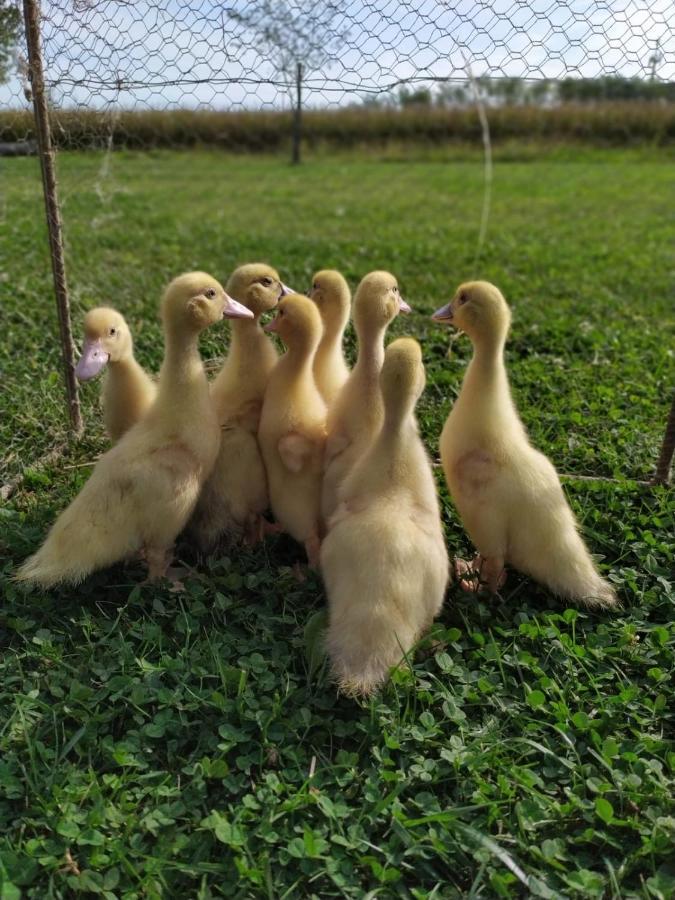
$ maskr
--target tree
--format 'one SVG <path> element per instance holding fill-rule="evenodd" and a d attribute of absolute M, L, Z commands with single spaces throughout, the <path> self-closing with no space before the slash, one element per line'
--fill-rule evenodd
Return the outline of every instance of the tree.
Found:
<path fill-rule="evenodd" d="M 21 28 L 21 16 L 18 8 L 12 0 L 0 0 L 0 85 L 8 80 L 15 48 L 18 41 Z"/>
<path fill-rule="evenodd" d="M 256 38 L 256 48 L 268 58 L 274 67 L 284 78 L 293 100 L 294 116 L 292 161 L 295 165 L 300 162 L 302 129 L 302 83 L 309 73 L 319 70 L 331 60 L 333 52 L 337 50 L 348 34 L 348 30 L 341 25 L 344 20 L 343 4 L 329 0 L 258 0 L 240 9 L 227 9 L 226 14 Z"/>
<path fill-rule="evenodd" d="M 423 107 L 430 108 L 432 101 L 431 91 L 427 88 L 420 88 L 409 89 L 403 86 L 399 91 L 398 96 L 398 102 L 402 108 L 418 108 Z"/>

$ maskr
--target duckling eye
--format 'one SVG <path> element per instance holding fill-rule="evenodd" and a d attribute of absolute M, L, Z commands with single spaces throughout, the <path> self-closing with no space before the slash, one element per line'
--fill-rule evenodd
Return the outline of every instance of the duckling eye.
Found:
<path fill-rule="evenodd" d="M 266 287 L 271 285 L 272 283 L 272 279 L 268 277 L 265 277 L 261 279 L 261 283 Z"/>
<path fill-rule="evenodd" d="M 109 329 L 109 334 L 110 336 L 114 336 L 117 332 L 116 328 L 113 327 Z"/>
<path fill-rule="evenodd" d="M 212 299 L 216 296 L 216 292 L 215 289 L 211 288 L 212 289 L 207 289 L 205 292 L 205 296 L 210 299 Z"/>
<path fill-rule="evenodd" d="M 464 292 L 462 292 L 459 296 L 458 301 L 459 305 L 462 305 L 467 302 L 468 298 L 468 295 Z"/>

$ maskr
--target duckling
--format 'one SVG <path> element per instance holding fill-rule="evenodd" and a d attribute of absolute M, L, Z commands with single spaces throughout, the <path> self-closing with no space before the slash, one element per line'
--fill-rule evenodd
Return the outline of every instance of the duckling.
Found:
<path fill-rule="evenodd" d="M 160 374 L 157 399 L 143 419 L 126 432 L 117 444 L 101 457 L 80 493 L 57 519 L 40 549 L 19 568 L 15 579 L 46 588 L 62 583 L 79 583 L 89 574 L 141 551 L 145 554 L 150 579 L 161 577 L 166 573 L 174 540 L 187 521 L 195 505 L 202 484 L 214 464 L 218 450 L 219 425 L 209 397 L 208 383 L 197 347 L 200 332 L 224 317 L 252 317 L 252 313 L 228 296 L 218 282 L 206 273 L 194 272 L 180 276 L 168 285 L 162 300 L 161 310 L 165 335 L 165 355 Z"/>
<path fill-rule="evenodd" d="M 358 341 L 358 353 L 357 362 L 333 405 L 329 410 L 324 482 L 322 490 L 322 514 L 326 521 L 336 508 L 338 488 L 355 462 L 369 445 L 381 427 L 384 412 L 379 384 L 379 376 L 384 357 L 384 338 L 387 327 L 399 312 L 411 312 L 410 306 L 401 297 L 396 278 L 388 272 L 376 271 L 365 276 L 359 284 L 354 298 L 353 319 Z"/>
<path fill-rule="evenodd" d="M 264 334 L 260 325 L 260 315 L 276 306 L 280 298 L 289 292 L 274 269 L 264 264 L 248 264 L 235 269 L 226 285 L 226 292 L 251 310 L 253 318 L 233 321 L 229 351 L 223 367 L 211 386 L 211 396 L 221 427 L 221 438 L 219 454 L 211 474 L 204 485 L 188 530 L 202 552 L 209 552 L 225 539 L 236 540 L 245 537 L 253 544 L 271 527 L 262 517 L 269 504 L 266 473 L 257 439 L 257 434 L 265 389 L 270 375 L 278 359 L 278 354 L 271 340 Z"/>
<path fill-rule="evenodd" d="M 316 305 L 304 295 L 292 294 L 281 300 L 275 319 L 265 327 L 265 331 L 278 333 L 287 348 L 270 377 L 264 398 L 258 437 L 268 477 L 271 508 L 280 526 L 299 542 L 304 543 L 310 565 L 315 567 L 318 561 L 320 541 L 320 506 L 322 465 L 325 442 L 326 407 L 314 380 L 312 371 L 313 359 L 322 334 L 321 318 Z"/>
<path fill-rule="evenodd" d="M 449 574 L 449 562 L 441 523 L 439 506 L 431 465 L 419 435 L 413 410 L 426 382 L 420 347 L 414 339 L 401 338 L 388 345 L 379 380 L 384 406 L 384 421 L 378 436 L 363 456 L 359 459 L 339 489 L 339 506 L 328 523 L 328 532 L 321 546 L 321 568 L 326 586 L 329 610 L 326 645 L 334 674 L 343 692 L 368 695 L 387 679 L 390 669 L 401 661 L 441 609 Z"/>
<path fill-rule="evenodd" d="M 448 486 L 465 527 L 480 555 L 470 565 L 458 560 L 457 569 L 464 590 L 476 589 L 474 574 L 494 593 L 505 581 L 505 562 L 537 580 L 561 597 L 602 608 L 619 605 L 614 589 L 601 577 L 577 529 L 576 519 L 566 500 L 557 473 L 551 462 L 531 445 L 512 399 L 504 359 L 504 347 L 511 321 L 510 309 L 500 291 L 488 282 L 479 281 L 462 284 L 451 301 L 432 315 L 436 321 L 449 323 L 468 334 L 475 349 L 456 402 L 446 422 L 440 440 L 441 459 Z"/>
<path fill-rule="evenodd" d="M 86 381 L 94 377 L 107 366 L 106 374 L 102 391 L 102 400 L 105 427 L 112 442 L 116 442 L 128 429 L 142 418 L 156 398 L 157 386 L 135 359 L 131 334 L 123 316 L 115 310 L 107 307 L 99 307 L 89 311 L 84 318 L 85 339 L 81 356 L 74 372 L 80 381 Z"/>
<path fill-rule="evenodd" d="M 351 299 L 349 286 L 340 272 L 333 270 L 322 270 L 314 275 L 310 297 L 318 306 L 323 324 L 323 334 L 314 359 L 314 376 L 319 390 L 328 408 L 330 408 L 349 376 L 349 369 L 345 361 L 342 347 L 343 335 L 349 318 Z"/>

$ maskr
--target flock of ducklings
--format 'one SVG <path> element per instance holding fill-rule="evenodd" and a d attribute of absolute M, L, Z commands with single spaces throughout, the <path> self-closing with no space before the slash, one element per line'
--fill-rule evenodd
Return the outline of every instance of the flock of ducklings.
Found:
<path fill-rule="evenodd" d="M 431 465 L 418 433 L 414 408 L 426 382 L 421 350 L 413 338 L 399 338 L 385 347 L 386 328 L 399 312 L 409 312 L 394 276 L 381 270 L 364 276 L 355 293 L 352 312 L 359 357 L 350 372 L 341 347 L 352 304 L 348 284 L 338 271 L 317 272 L 309 297 L 289 291 L 269 265 L 251 264 L 237 268 L 224 289 L 212 276 L 197 272 L 181 275 L 167 286 L 161 304 L 166 354 L 156 383 L 134 359 L 131 335 L 121 314 L 103 307 L 86 314 L 84 350 L 76 371 L 80 379 L 92 378 L 108 365 L 102 396 L 106 427 L 114 445 L 98 461 L 80 493 L 58 517 L 41 548 L 18 569 L 17 579 L 43 588 L 80 581 L 94 571 L 139 554 L 146 560 L 150 579 L 167 576 L 175 541 L 182 532 L 205 554 L 243 540 L 253 544 L 270 531 L 285 531 L 305 546 L 309 564 L 321 572 L 329 601 L 326 646 L 335 678 L 344 692 L 367 695 L 383 683 L 440 611 L 451 572 Z M 450 493 L 478 555 L 471 561 L 454 560 L 454 573 L 463 590 L 500 590 L 508 563 L 569 600 L 606 608 L 619 604 L 613 588 L 600 575 L 580 535 L 552 463 L 531 446 L 510 394 L 503 352 L 510 324 L 510 309 L 496 286 L 478 281 L 465 284 L 432 318 L 460 329 L 470 337 L 475 351 L 440 439 L 441 461 Z M 232 320 L 229 352 L 220 373 L 209 385 L 198 349 L 199 333 L 224 317 Z M 287 349 L 282 357 L 264 332 L 276 332 Z M 276 317 L 263 328 L 260 316 L 276 307 Z M 277 524 L 264 518 L 270 508 Z"/>

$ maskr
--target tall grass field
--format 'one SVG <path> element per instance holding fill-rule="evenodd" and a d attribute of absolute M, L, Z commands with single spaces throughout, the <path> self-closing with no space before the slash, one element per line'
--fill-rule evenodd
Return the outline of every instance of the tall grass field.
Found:
<path fill-rule="evenodd" d="M 95 575 L 80 587 L 26 595 L 10 581 L 15 566 L 37 547 L 50 523 L 83 484 L 105 446 L 96 382 L 82 388 L 87 433 L 79 443 L 68 443 L 39 170 L 36 158 L 2 159 L 0 402 L 1 481 L 16 487 L 0 508 L 0 898 L 210 898 L 632 898 L 667 900 L 675 895 L 674 512 L 673 489 L 645 486 L 657 456 L 673 388 L 675 238 L 672 161 L 667 150 L 582 150 L 573 155 L 496 163 L 486 242 L 478 247 L 484 171 L 479 157 L 407 162 L 322 156 L 293 169 L 282 158 L 231 156 L 212 150 L 59 154 L 58 165 L 74 323 L 79 340 L 83 312 L 96 304 L 114 305 L 128 317 L 141 363 L 157 371 L 163 353 L 157 306 L 163 284 L 183 270 L 202 268 L 225 280 L 236 264 L 263 259 L 277 266 L 285 282 L 304 292 L 317 268 L 338 267 L 353 285 L 376 267 L 394 271 L 415 314 L 395 320 L 390 333 L 415 335 L 422 345 L 428 384 L 418 407 L 419 428 L 434 460 L 442 425 L 461 385 L 471 346 L 428 318 L 464 279 L 482 277 L 499 284 L 515 313 L 506 357 L 515 398 L 535 444 L 555 461 L 588 544 L 624 602 L 616 613 L 567 608 L 534 583 L 512 572 L 500 598 L 472 597 L 450 587 L 442 614 L 417 649 L 412 670 L 400 669 L 380 695 L 363 704 L 335 694 L 320 650 L 324 591 L 318 574 L 300 584 L 292 570 L 302 553 L 284 536 L 195 566 L 182 594 L 144 583 L 141 565 L 129 563 Z M 437 469 L 445 532 L 451 553 L 468 554 L 470 547 Z M 225 322 L 203 337 L 202 354 L 215 365 L 228 346 Z"/>
<path fill-rule="evenodd" d="M 290 148 L 293 115 L 289 112 L 233 110 L 118 110 L 103 112 L 91 109 L 56 109 L 51 114 L 55 145 L 64 149 L 91 149 L 111 144 L 116 147 L 137 149 L 215 146 L 234 152 L 267 153 Z M 498 146 L 511 141 L 546 144 L 562 142 L 602 147 L 649 146 L 672 147 L 675 140 L 675 104 L 657 101 L 632 102 L 607 101 L 591 103 L 568 102 L 549 107 L 533 105 L 502 105 L 489 109 L 491 140 Z M 448 145 L 481 145 L 481 123 L 474 107 L 437 108 L 424 106 L 373 108 L 357 106 L 341 109 L 310 109 L 303 112 L 303 142 L 307 150 L 339 151 L 352 149 L 381 148 L 401 144 L 419 151 Z M 33 115 L 27 110 L 0 110 L 0 141 L 15 141 L 34 136 Z"/>

